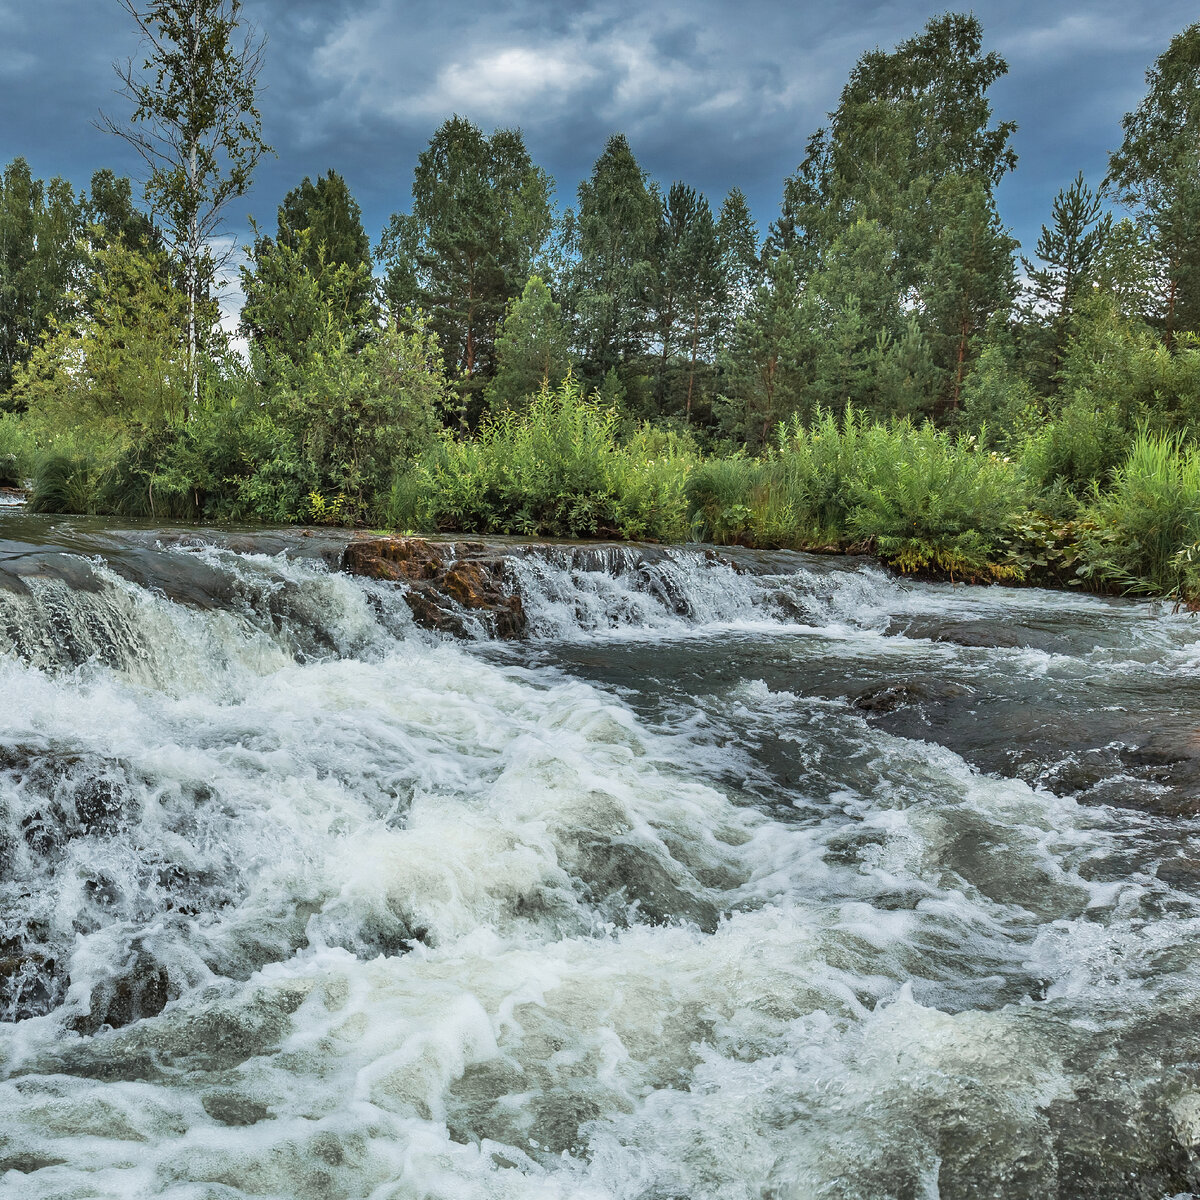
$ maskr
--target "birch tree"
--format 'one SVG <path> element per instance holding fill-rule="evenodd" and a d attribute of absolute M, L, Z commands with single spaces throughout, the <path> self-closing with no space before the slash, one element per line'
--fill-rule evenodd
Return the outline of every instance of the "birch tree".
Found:
<path fill-rule="evenodd" d="M 113 64 L 121 85 L 118 91 L 134 108 L 126 122 L 101 113 L 101 125 L 130 143 L 146 162 L 145 200 L 162 226 L 182 272 L 188 303 L 187 355 L 193 400 L 199 397 L 198 356 L 204 341 L 201 325 L 215 273 L 232 252 L 213 248 L 229 202 L 247 192 L 256 164 L 271 148 L 263 141 L 257 98 L 265 41 L 242 16 L 242 0 L 117 0 L 132 19 L 140 35 L 144 57 L 139 66 L 133 58 Z"/>

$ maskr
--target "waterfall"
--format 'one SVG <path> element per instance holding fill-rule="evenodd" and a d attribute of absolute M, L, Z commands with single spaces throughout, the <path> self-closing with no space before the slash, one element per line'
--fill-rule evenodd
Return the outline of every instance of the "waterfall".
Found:
<path fill-rule="evenodd" d="M 0 562 L 0 1197 L 631 1199 L 1171 1196 L 1192 1190 L 1200 1129 L 1195 1002 L 1200 975 L 1200 829 L 1188 801 L 1200 636 L 1188 618 L 1086 596 L 911 583 L 864 563 L 691 548 L 509 547 L 506 574 L 527 618 L 522 641 L 442 636 L 415 623 L 404 584 L 349 576 L 326 554 L 116 535 L 82 546 L 27 545 Z"/>

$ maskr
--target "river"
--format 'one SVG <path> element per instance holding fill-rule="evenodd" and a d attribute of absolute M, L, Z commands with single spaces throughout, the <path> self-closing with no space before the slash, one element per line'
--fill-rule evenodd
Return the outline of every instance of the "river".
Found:
<path fill-rule="evenodd" d="M 513 566 L 529 625 L 522 641 L 457 640 L 416 627 L 400 586 L 338 573 L 336 537 L 126 528 L 0 513 L 0 1197 L 333 1200 L 1164 1200 L 1200 1188 L 1200 623 L 1159 605 L 1070 594 L 899 581 L 864 561 L 746 552 L 547 551 Z"/>

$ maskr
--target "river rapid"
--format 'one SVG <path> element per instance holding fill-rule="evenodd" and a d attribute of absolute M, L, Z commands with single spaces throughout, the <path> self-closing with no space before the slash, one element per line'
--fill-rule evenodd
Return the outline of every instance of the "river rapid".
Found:
<path fill-rule="evenodd" d="M 0 513 L 0 994 L 0 1196 L 34 1200 L 819 1200 L 1164 1200 L 1200 1189 L 1200 622 L 1160 606 L 1070 594 L 925 584 L 893 579 L 869 563 L 784 554 L 606 551 L 525 556 L 514 567 L 530 630 L 522 642 L 450 639 L 415 627 L 401 587 L 338 573 L 336 538 L 112 528 Z"/>

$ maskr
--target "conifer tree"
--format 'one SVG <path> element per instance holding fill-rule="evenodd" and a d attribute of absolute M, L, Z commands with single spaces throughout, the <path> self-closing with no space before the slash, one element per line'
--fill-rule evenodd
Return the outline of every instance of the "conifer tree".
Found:
<path fill-rule="evenodd" d="M 1052 204 L 1052 226 L 1043 225 L 1035 250 L 1042 266 L 1037 266 L 1023 255 L 1021 260 L 1028 278 L 1027 324 L 1033 331 L 1032 366 L 1043 392 L 1047 390 L 1061 363 L 1071 315 L 1077 298 L 1089 283 L 1092 265 L 1110 230 L 1111 218 L 1103 213 L 1100 198 L 1086 185 L 1081 171 L 1069 188 L 1061 189 Z"/>
<path fill-rule="evenodd" d="M 772 427 L 803 405 L 805 381 L 811 371 L 812 314 L 801 301 L 799 277 L 787 251 L 772 257 L 765 266 L 764 278 L 755 289 L 744 314 L 738 319 L 725 359 L 729 390 L 723 402 L 725 428 L 752 446 L 760 449 L 768 442 Z"/>
<path fill-rule="evenodd" d="M 520 297 L 511 302 L 496 339 L 496 372 L 484 388 L 488 411 L 514 410 L 543 388 L 556 389 L 570 370 L 570 330 L 563 318 L 561 305 L 553 301 L 549 287 L 536 275 L 529 279 Z"/>
<path fill-rule="evenodd" d="M 384 291 L 395 319 L 411 304 L 426 311 L 443 346 L 448 370 L 466 393 L 476 392 L 493 367 L 495 332 L 510 299 L 518 294 L 534 270 L 552 229 L 550 177 L 532 162 L 519 130 L 498 129 L 488 136 L 469 120 L 456 116 L 443 123 L 420 156 L 414 175 L 411 212 L 392 216 L 378 249 L 386 269 Z"/>
<path fill-rule="evenodd" d="M 589 179 L 582 181 L 578 191 L 578 211 L 568 223 L 573 261 L 569 272 L 568 295 L 578 345 L 589 375 L 598 380 L 610 370 L 617 370 L 628 388 L 631 373 L 642 366 L 652 323 L 652 298 L 657 277 L 656 250 L 660 206 L 655 190 L 649 185 L 623 134 L 611 136 Z"/>

